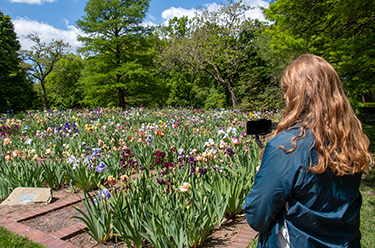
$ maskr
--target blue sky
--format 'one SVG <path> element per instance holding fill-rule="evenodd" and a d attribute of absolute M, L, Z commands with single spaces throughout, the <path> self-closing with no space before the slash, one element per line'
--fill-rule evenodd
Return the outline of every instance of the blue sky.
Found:
<path fill-rule="evenodd" d="M 31 44 L 25 37 L 31 32 L 35 32 L 39 34 L 43 42 L 49 43 L 53 39 L 57 40 L 62 39 L 67 42 L 72 46 L 72 51 L 81 44 L 76 39 L 76 35 L 80 34 L 80 30 L 76 28 L 76 21 L 85 14 L 84 9 L 87 0 L 0 0 L 0 9 L 5 15 L 9 15 L 15 27 L 15 31 L 21 43 L 22 49 L 29 49 Z M 210 9 L 215 9 L 222 5 L 226 4 L 226 0 L 175 0 L 171 1 L 159 0 L 151 0 L 149 10 L 144 24 L 153 25 L 167 23 L 168 19 L 175 17 L 173 16 L 181 17 L 186 15 L 192 18 L 198 5 Z M 257 6 L 268 7 L 270 0 L 242 0 L 246 5 L 257 7 L 250 11 L 246 16 L 265 20 Z"/>

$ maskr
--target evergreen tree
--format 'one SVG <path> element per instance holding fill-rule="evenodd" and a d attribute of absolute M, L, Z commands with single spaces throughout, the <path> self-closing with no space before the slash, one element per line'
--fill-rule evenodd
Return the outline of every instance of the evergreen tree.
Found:
<path fill-rule="evenodd" d="M 26 75 L 20 64 L 21 60 L 18 53 L 20 46 L 19 42 L 14 31 L 14 27 L 9 16 L 10 15 L 5 15 L 0 10 L 0 113 L 12 110 L 17 112 L 25 110 L 31 106 L 34 95 L 32 83 L 26 79 Z"/>
<path fill-rule="evenodd" d="M 152 65 L 153 51 L 149 48 L 149 44 L 145 33 L 146 29 L 141 24 L 149 7 L 149 0 L 89 0 L 84 8 L 86 13 L 81 19 L 77 21 L 77 26 L 87 35 L 77 38 L 85 44 L 80 52 L 87 52 L 90 56 L 83 73 L 84 76 L 81 82 L 85 84 L 86 92 L 85 103 L 91 105 L 119 106 L 125 109 L 125 97 L 133 99 L 133 102 L 142 101 L 148 97 L 144 95 L 152 86 L 154 81 L 151 69 Z"/>

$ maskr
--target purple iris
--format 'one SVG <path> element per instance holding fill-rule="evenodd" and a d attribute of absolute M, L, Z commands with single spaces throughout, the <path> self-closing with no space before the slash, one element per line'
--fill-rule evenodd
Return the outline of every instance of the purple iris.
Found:
<path fill-rule="evenodd" d="M 99 162 L 99 164 L 100 165 L 96 166 L 95 170 L 99 173 L 101 173 L 105 168 L 107 172 L 109 171 L 106 166 L 104 162 Z"/>
<path fill-rule="evenodd" d="M 193 164 L 194 164 L 194 159 L 195 161 L 194 156 L 193 158 L 192 156 L 188 158 L 188 163 Z"/>
<path fill-rule="evenodd" d="M 194 175 L 196 171 L 196 168 L 195 167 L 191 167 L 191 175 Z"/>
<path fill-rule="evenodd" d="M 199 169 L 199 173 L 202 175 L 206 174 L 207 173 L 207 169 Z"/>
<path fill-rule="evenodd" d="M 102 189 L 104 190 L 99 190 L 98 193 L 98 197 L 99 199 L 104 196 L 105 197 L 108 199 L 110 199 L 111 195 L 111 193 L 107 190 L 109 189 Z"/>
<path fill-rule="evenodd" d="M 232 154 L 233 156 L 234 152 L 232 148 L 227 148 L 226 150 L 226 154 L 231 156 Z"/>

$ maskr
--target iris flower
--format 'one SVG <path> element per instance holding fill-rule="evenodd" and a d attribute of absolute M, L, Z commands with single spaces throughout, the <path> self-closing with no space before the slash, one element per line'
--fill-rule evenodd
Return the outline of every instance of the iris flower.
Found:
<path fill-rule="evenodd" d="M 105 168 L 107 172 L 109 171 L 104 162 L 99 162 L 99 164 L 100 165 L 96 166 L 95 170 L 99 173 L 101 173 Z"/>
<path fill-rule="evenodd" d="M 98 195 L 97 195 L 99 199 L 103 197 L 107 197 L 105 198 L 110 199 L 111 195 L 111 193 L 107 190 L 109 189 L 102 189 L 104 190 L 99 190 L 98 193 Z"/>
<path fill-rule="evenodd" d="M 184 185 L 180 186 L 179 187 L 180 192 L 185 193 L 185 192 L 189 192 L 190 194 L 190 184 L 186 182 L 183 182 L 183 184 Z"/>

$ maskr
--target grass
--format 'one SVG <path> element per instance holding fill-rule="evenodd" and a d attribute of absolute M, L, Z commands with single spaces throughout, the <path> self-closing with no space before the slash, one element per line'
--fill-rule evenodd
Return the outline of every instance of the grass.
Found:
<path fill-rule="evenodd" d="M 375 168 L 374 168 L 368 172 L 362 180 L 360 190 L 362 193 L 362 204 L 360 216 L 360 230 L 362 235 L 361 244 L 361 248 L 371 248 L 375 247 L 375 191 Z M 375 154 L 375 125 L 369 125 L 363 124 L 363 130 L 370 139 L 370 146 L 369 151 L 373 154 Z M 249 243 L 248 248 L 257 248 L 257 237 Z"/>
<path fill-rule="evenodd" d="M 362 248 L 370 248 L 375 247 L 375 235 L 374 237 L 375 229 L 375 167 L 366 174 L 361 183 L 360 189 L 362 194 L 363 201 L 361 211 L 361 224 L 360 228 L 362 236 L 361 243 Z M 363 129 L 371 141 L 369 151 L 373 154 L 375 154 L 375 125 L 363 125 Z"/>
<path fill-rule="evenodd" d="M 248 246 L 248 248 L 256 248 L 257 246 L 258 239 L 257 238 L 253 238 L 250 242 Z"/>
<path fill-rule="evenodd" d="M 363 204 L 362 202 L 361 215 L 361 224 L 360 229 L 362 236 L 361 243 L 361 247 L 364 248 L 371 248 L 375 247 L 375 217 L 375 195 L 371 194 L 362 194 Z M 374 189 L 372 192 L 375 193 Z"/>
<path fill-rule="evenodd" d="M 41 248 L 45 247 L 40 244 L 36 243 L 30 241 L 25 237 L 20 236 L 9 231 L 5 228 L 1 226 L 0 227 L 0 247 L 19 248 Z"/>

